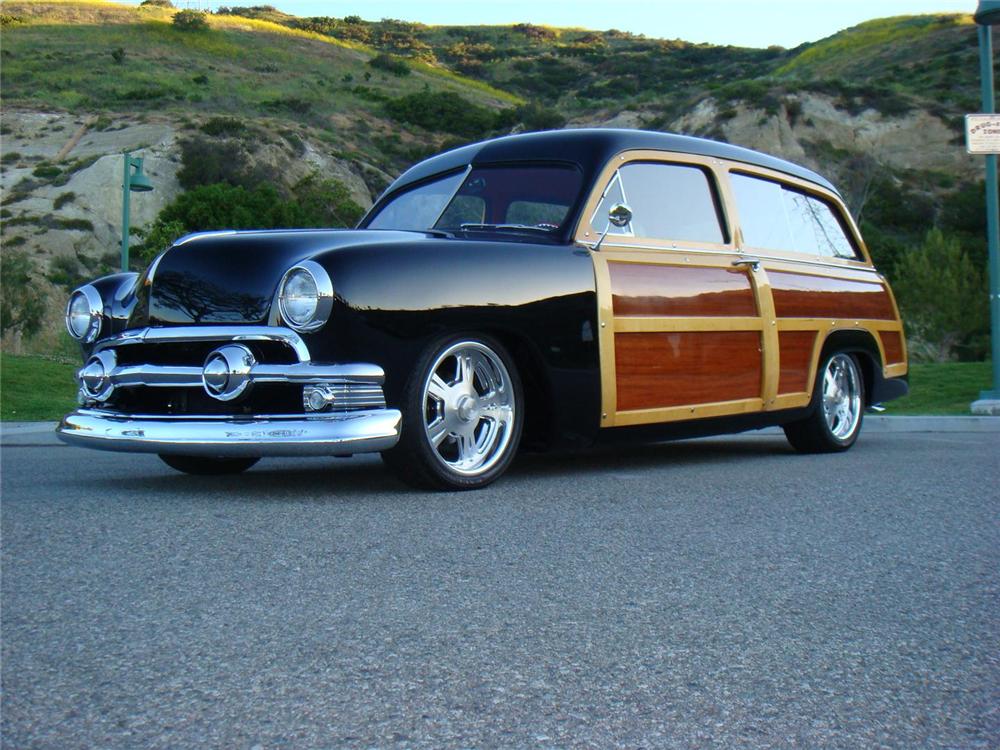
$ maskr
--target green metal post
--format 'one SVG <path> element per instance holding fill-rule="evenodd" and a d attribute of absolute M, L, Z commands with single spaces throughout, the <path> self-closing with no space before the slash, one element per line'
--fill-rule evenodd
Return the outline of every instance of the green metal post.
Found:
<path fill-rule="evenodd" d="M 121 269 L 124 273 L 129 270 L 129 240 L 130 204 L 131 157 L 129 152 L 124 152 L 123 195 L 122 231 L 121 248 Z"/>
<path fill-rule="evenodd" d="M 998 236 L 1000 217 L 1000 203 L 998 199 L 997 155 L 986 155 L 986 200 L 989 265 L 989 296 L 991 323 L 992 376 L 992 390 L 982 392 L 980 398 L 984 400 L 1000 399 L 1000 240 Z M 983 113 L 990 114 L 995 112 L 993 47 L 992 42 L 992 26 L 981 24 L 978 28 L 980 52 Z"/>

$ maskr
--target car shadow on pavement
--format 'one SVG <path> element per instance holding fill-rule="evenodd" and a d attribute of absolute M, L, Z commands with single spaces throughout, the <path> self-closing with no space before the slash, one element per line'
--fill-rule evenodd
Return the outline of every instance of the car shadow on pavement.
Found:
<path fill-rule="evenodd" d="M 634 470 L 655 469 L 666 465 L 689 466 L 717 463 L 728 463 L 738 459 L 765 456 L 786 456 L 795 452 L 782 435 L 769 435 L 750 438 L 742 436 L 652 443 L 603 445 L 583 451 L 547 454 L 543 453 L 522 453 L 511 470 L 518 475 L 553 476 L 563 473 L 574 476 L 583 473 L 619 472 L 624 469 Z"/>
<path fill-rule="evenodd" d="M 440 494 L 411 488 L 393 475 L 377 456 L 356 456 L 350 459 L 323 458 L 301 459 L 265 459 L 243 474 L 220 476 L 194 476 L 176 472 L 156 461 L 126 476 L 113 473 L 88 478 L 76 477 L 75 481 L 85 481 L 92 487 L 149 498 L 160 494 L 249 502 L 272 501 L 349 501 L 353 499 L 370 499 L 375 495 L 411 496 Z M 626 471 L 640 472 L 669 466 L 686 467 L 773 456 L 787 456 L 793 451 L 780 436 L 760 436 L 753 439 L 725 438 L 646 444 L 618 444 L 565 453 L 522 453 L 496 488 L 513 479 L 517 483 L 540 478 L 575 481 L 585 474 L 594 478 Z"/>

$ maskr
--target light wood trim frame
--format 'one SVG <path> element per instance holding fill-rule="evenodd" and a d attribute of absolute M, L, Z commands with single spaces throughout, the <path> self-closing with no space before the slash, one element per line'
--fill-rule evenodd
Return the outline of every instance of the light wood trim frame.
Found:
<path fill-rule="evenodd" d="M 828 337 L 833 331 L 860 330 L 870 334 L 881 356 L 884 378 L 904 376 L 908 370 L 905 338 L 896 300 L 884 277 L 872 265 L 868 249 L 840 196 L 820 185 L 770 169 L 739 162 L 682 153 L 638 149 L 626 151 L 612 158 L 601 172 L 586 203 L 574 240 L 592 251 L 597 289 L 602 406 L 601 427 L 607 427 L 669 422 L 802 407 L 810 402 L 822 351 Z M 621 333 L 721 332 L 758 331 L 761 336 L 761 397 L 692 405 L 618 411 L 615 334 Z M 593 251 L 600 235 L 590 224 L 604 188 L 619 168 L 631 162 L 659 162 L 701 167 L 711 176 L 728 242 L 722 244 L 673 241 L 608 234 L 598 251 Z M 731 268 L 733 259 L 753 255 L 765 263 L 748 273 L 761 317 L 697 317 L 615 316 L 608 263 L 641 263 Z M 864 259 L 815 256 L 745 247 L 729 175 L 733 171 L 756 175 L 789 185 L 834 204 Z M 765 265 L 772 270 L 804 275 L 880 284 L 888 294 L 896 320 L 801 318 L 778 318 Z M 816 331 L 805 392 L 778 394 L 780 371 L 780 349 L 778 335 L 782 331 Z M 899 332 L 902 340 L 904 362 L 888 365 L 879 331 Z"/>

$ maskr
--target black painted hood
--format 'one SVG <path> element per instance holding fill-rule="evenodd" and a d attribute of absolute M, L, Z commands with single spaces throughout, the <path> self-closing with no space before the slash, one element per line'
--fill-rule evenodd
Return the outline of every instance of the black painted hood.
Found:
<path fill-rule="evenodd" d="M 189 237 L 170 248 L 140 279 L 136 304 L 127 327 L 211 324 L 266 324 L 278 285 L 285 271 L 296 263 L 323 253 L 361 246 L 418 242 L 428 236 L 422 233 L 367 230 L 276 230 L 268 231 L 209 233 Z"/>

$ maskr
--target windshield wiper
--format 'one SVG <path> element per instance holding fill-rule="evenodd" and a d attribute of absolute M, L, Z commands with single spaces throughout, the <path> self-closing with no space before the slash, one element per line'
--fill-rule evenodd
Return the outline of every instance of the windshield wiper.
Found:
<path fill-rule="evenodd" d="M 520 224 L 512 224 L 464 223 L 460 225 L 460 230 L 505 230 L 526 231 L 539 232 L 549 234 L 557 230 L 550 228 Z"/>

